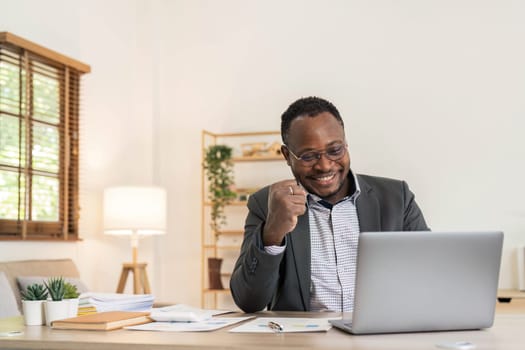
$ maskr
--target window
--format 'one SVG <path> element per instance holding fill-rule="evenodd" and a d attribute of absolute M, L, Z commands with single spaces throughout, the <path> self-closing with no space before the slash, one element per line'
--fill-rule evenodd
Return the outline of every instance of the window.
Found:
<path fill-rule="evenodd" d="M 81 75 L 90 71 L 90 67 L 82 63 L 47 49 L 7 32 L 1 32 L 0 37 L 0 240 L 78 240 L 78 200 L 79 136 L 79 104 Z"/>

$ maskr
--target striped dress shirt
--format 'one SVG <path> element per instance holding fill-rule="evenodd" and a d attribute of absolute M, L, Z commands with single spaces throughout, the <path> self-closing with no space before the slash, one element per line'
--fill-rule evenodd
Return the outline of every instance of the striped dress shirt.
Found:
<path fill-rule="evenodd" d="M 358 243 L 360 228 L 355 204 L 360 192 L 359 184 L 355 175 L 351 172 L 355 185 L 353 194 L 333 205 L 312 194 L 307 195 L 311 248 L 311 270 L 310 311 L 336 311 L 353 312 L 354 292 Z M 264 250 L 268 253 L 274 255 L 281 254 L 287 246 L 265 246 Z"/>
<path fill-rule="evenodd" d="M 350 196 L 345 198 L 333 206 L 314 195 L 310 194 L 307 200 L 310 230 L 311 250 L 311 270 L 310 303 L 311 311 L 342 311 L 349 312 L 353 311 L 354 297 L 354 290 L 357 256 L 357 251 L 360 229 L 355 202 L 360 192 L 357 180 L 354 176 L 356 191 Z"/>

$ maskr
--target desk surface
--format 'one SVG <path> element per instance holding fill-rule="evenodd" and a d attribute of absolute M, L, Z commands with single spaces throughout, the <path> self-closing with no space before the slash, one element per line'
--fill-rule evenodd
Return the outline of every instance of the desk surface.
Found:
<path fill-rule="evenodd" d="M 499 289 L 497 295 L 498 299 L 499 298 L 522 299 L 525 298 L 525 292 L 515 289 Z"/>
<path fill-rule="evenodd" d="M 106 332 L 88 331 L 55 330 L 44 326 L 24 327 L 20 318 L 0 321 L 0 330 L 4 330 L 8 324 L 24 329 L 23 335 L 10 337 L 0 337 L 0 349 L 25 349 L 126 350 L 189 349 L 265 349 L 337 349 L 370 350 L 395 349 L 412 350 L 437 349 L 437 343 L 467 340 L 474 343 L 477 350 L 512 350 L 525 348 L 522 333 L 525 328 L 525 300 L 516 300 L 509 304 L 498 305 L 494 326 L 490 329 L 475 331 L 436 332 L 353 336 L 335 329 L 322 333 L 244 334 L 227 332 L 233 326 L 212 332 L 179 333 L 175 332 L 154 332 L 119 330 Z M 269 315 L 311 317 L 319 316 L 319 313 L 275 313 L 267 312 L 260 315 Z"/>

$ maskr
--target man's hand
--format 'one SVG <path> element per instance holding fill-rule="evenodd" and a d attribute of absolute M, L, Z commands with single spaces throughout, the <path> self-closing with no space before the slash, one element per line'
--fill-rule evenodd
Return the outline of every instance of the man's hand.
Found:
<path fill-rule="evenodd" d="M 272 184 L 269 189 L 268 208 L 268 213 L 266 222 L 263 233 L 263 242 L 265 246 L 276 245 L 281 245 L 285 235 L 293 230 L 297 223 L 297 217 L 305 212 L 306 193 L 302 186 L 298 184 L 296 180 L 285 180 Z"/>

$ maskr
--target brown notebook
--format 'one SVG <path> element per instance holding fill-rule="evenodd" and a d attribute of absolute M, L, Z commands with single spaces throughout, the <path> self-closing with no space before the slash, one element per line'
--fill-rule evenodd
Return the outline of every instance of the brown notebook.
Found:
<path fill-rule="evenodd" d="M 133 325 L 144 324 L 152 321 L 148 316 L 150 312 L 139 312 L 117 311 L 111 311 L 107 312 L 102 312 L 81 316 L 59 320 L 53 321 L 52 324 L 52 328 L 57 329 L 67 329 L 90 330 L 111 330 Z"/>

